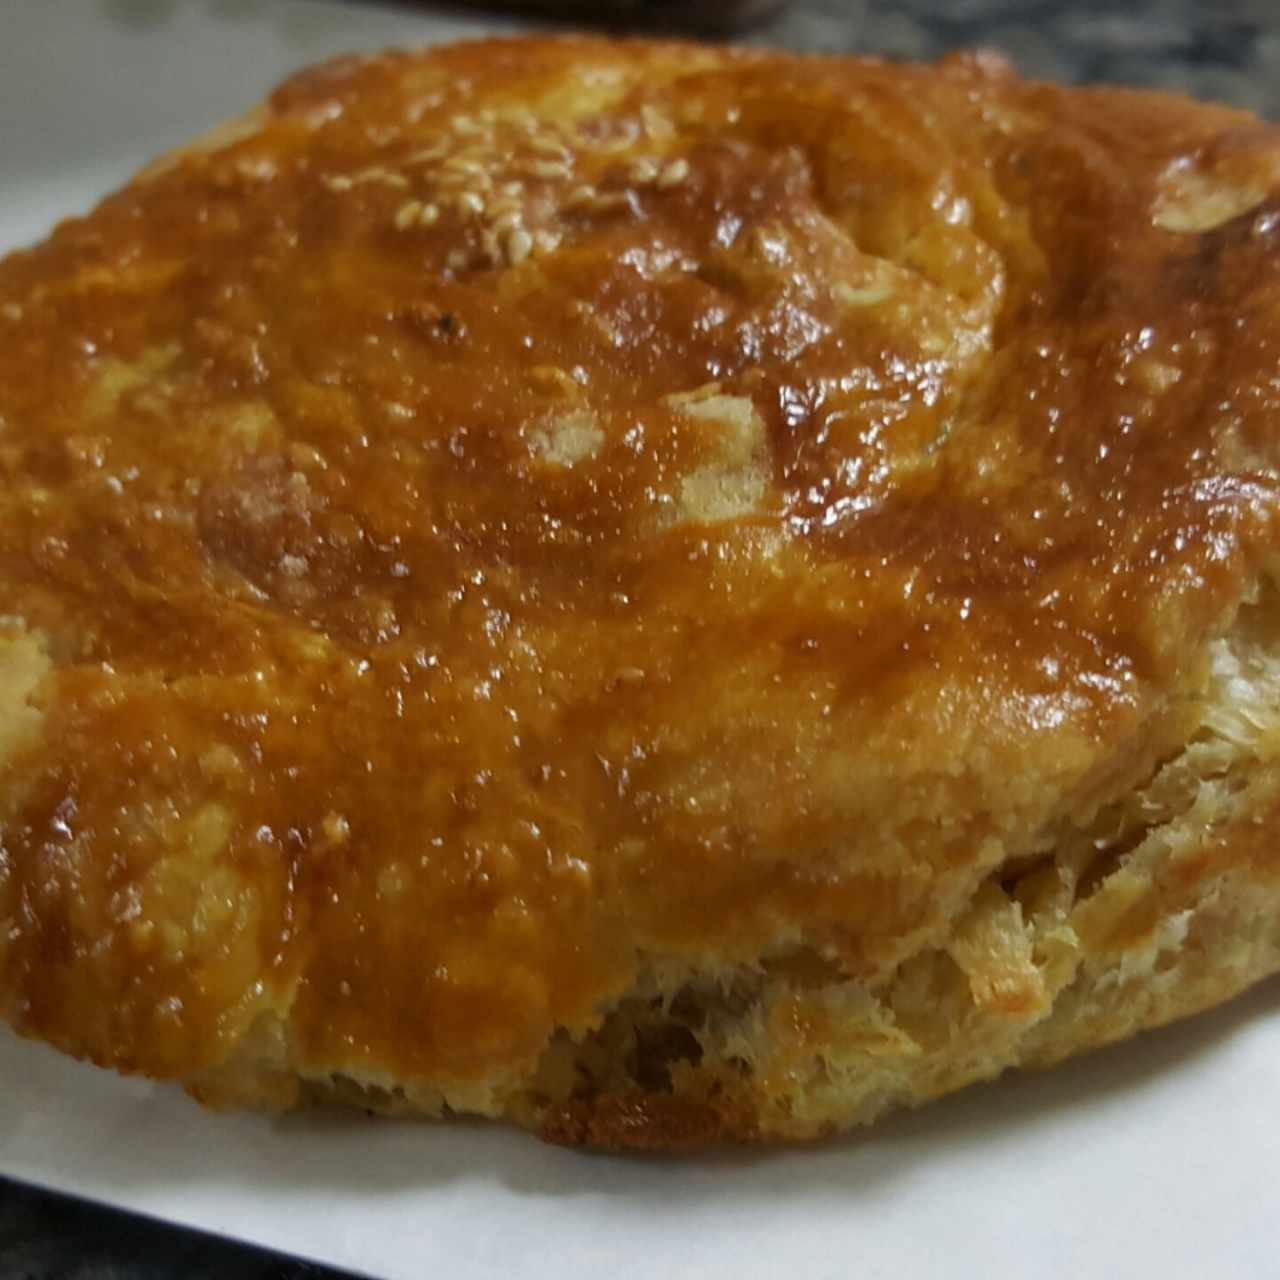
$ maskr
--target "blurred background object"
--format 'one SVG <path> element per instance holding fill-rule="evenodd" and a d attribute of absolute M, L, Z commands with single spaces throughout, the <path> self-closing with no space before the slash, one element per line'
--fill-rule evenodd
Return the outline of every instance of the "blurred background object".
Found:
<path fill-rule="evenodd" d="M 932 59 L 954 49 L 982 46 L 1001 50 L 1025 76 L 1075 82 L 1107 82 L 1161 88 L 1228 103 L 1280 118 L 1280 0 L 1044 0 L 796 0 L 750 33 L 749 41 L 817 51 L 863 51 L 897 58 Z"/>
<path fill-rule="evenodd" d="M 789 0 L 504 0 L 472 0 L 469 8 L 618 30 L 693 33 L 710 36 L 727 36 L 756 26 L 780 13 Z"/>
<path fill-rule="evenodd" d="M 1225 102 L 1280 119 L 1280 0 L 1006 0 L 456 0 L 443 4 L 420 0 L 380 0 L 429 14 L 464 13 L 527 18 L 536 23 L 639 33 L 727 38 L 815 52 L 863 52 L 903 59 L 932 59 L 954 49 L 982 46 L 1001 50 L 1025 76 L 1074 82 L 1108 82 L 1167 89 Z M 113 0 L 120 5 L 158 3 L 164 0 Z M 253 4 L 256 0 L 221 0 L 225 3 Z"/>

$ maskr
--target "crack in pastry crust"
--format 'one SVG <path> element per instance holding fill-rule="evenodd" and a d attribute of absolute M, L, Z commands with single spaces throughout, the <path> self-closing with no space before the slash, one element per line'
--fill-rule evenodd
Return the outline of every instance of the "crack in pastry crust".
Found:
<path fill-rule="evenodd" d="M 0 264 L 0 1010 L 17 1030 L 116 1069 L 179 1079 L 207 1102 L 287 1106 L 319 1096 L 390 1111 L 506 1117 L 560 1141 L 643 1147 L 828 1133 L 1019 1064 L 1045 1063 L 1221 1000 L 1277 967 L 1275 553 L 1280 133 L 1244 114 L 1154 94 L 1031 85 L 983 55 L 921 67 L 664 44 L 538 38 L 342 60 L 295 76 L 248 119 L 154 165 L 91 213 Z"/>

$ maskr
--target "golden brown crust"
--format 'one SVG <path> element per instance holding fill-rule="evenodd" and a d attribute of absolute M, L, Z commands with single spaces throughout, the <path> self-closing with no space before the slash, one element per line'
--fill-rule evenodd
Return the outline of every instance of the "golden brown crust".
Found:
<path fill-rule="evenodd" d="M 0 695 L 14 729 L 0 733 L 0 1010 L 17 1029 L 108 1066 L 182 1080 L 207 1101 L 288 1105 L 320 1090 L 386 1109 L 506 1115 L 558 1140 L 631 1146 L 824 1133 L 1023 1062 L 1048 1061 L 1221 999 L 1277 966 L 1272 792 L 1277 779 L 1269 623 L 1275 555 L 1280 133 L 1247 115 L 1156 94 L 1027 84 L 990 57 L 953 58 L 935 67 L 570 38 L 491 42 L 336 62 L 293 78 L 243 124 L 168 158 L 41 245 L 0 262 Z"/>

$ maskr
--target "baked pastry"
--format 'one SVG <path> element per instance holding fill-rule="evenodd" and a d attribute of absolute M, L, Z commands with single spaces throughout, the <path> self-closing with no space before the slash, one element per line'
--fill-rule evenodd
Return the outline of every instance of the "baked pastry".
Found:
<path fill-rule="evenodd" d="M 1158 94 L 1028 84 L 982 54 L 927 67 L 660 44 L 542 37 L 339 61 L 296 76 L 247 119 L 160 163 L 42 244 L 0 263 L 0 746 L 0 1010 L 17 1031 L 118 1070 L 178 1080 L 206 1103 L 287 1107 L 320 1097 L 385 1111 L 502 1116 L 556 1141 L 626 1147 L 824 1135 L 1019 1065 L 1041 1065 L 1222 1001 L 1280 966 L 1280 531 L 1276 530 L 1280 344 L 1280 133 L 1246 114 Z"/>

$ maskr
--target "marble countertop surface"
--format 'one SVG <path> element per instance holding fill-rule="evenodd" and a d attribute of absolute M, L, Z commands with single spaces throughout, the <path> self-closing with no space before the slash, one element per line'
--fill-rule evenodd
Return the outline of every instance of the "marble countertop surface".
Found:
<path fill-rule="evenodd" d="M 1050 0 L 800 0 L 747 39 L 813 50 L 859 50 L 906 58 L 932 58 L 952 49 L 984 45 L 1004 51 L 1024 74 L 1059 80 L 1116 82 L 1171 89 L 1234 104 L 1280 119 L 1280 7 L 1275 0 Z"/>
<path fill-rule="evenodd" d="M 1072 0 L 796 0 L 742 39 L 815 51 L 864 51 L 905 58 L 930 58 L 952 49 L 982 45 L 1004 51 L 1024 74 L 1060 80 L 1120 82 L 1175 89 L 1204 98 L 1222 100 L 1280 119 L 1280 5 L 1274 0 Z M 337 1272 L 0 1181 L 0 1280 L 209 1280 L 228 1276 L 245 1280 L 339 1280 Z M 145 6 L 153 0 L 114 0 L 119 7 Z"/>

